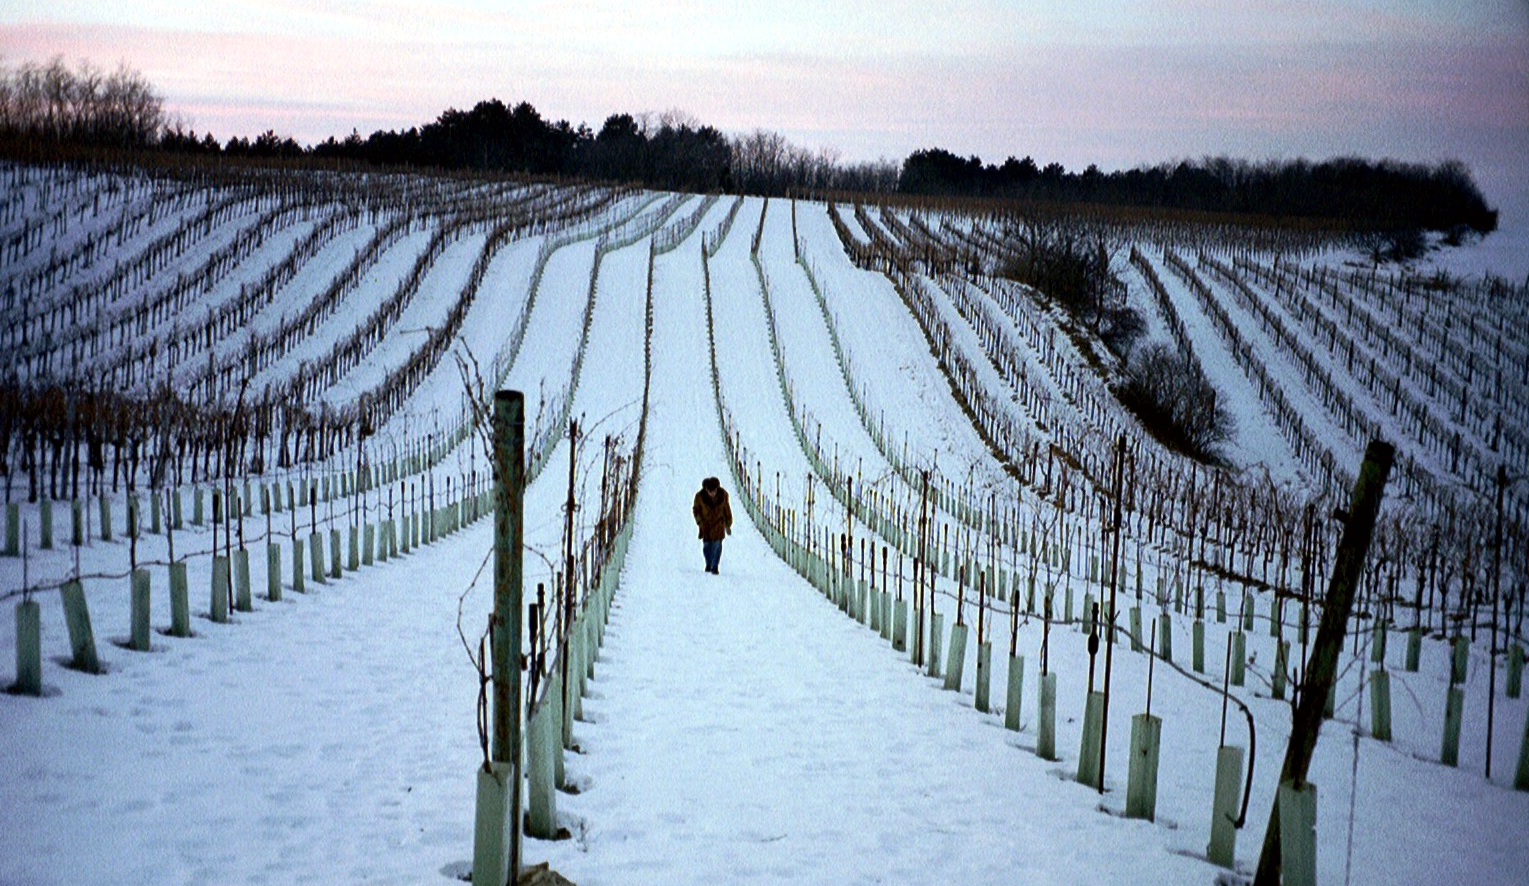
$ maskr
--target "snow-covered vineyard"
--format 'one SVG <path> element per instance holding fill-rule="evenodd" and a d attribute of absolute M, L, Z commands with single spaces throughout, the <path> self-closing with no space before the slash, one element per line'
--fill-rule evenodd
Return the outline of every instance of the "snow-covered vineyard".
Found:
<path fill-rule="evenodd" d="M 1321 883 L 1522 883 L 1529 866 L 1529 705 L 1522 691 L 1529 567 L 1529 291 L 1497 281 L 1376 268 L 1328 237 L 1183 225 L 1106 223 L 1126 299 L 1160 341 L 1210 381 L 1237 425 L 1220 468 L 1166 449 L 1112 393 L 1125 367 L 1047 296 L 1007 278 L 1026 223 L 935 204 L 855 204 L 689 195 L 518 180 L 258 170 L 98 172 L 0 165 L 0 433 L 6 488 L 0 591 L 15 627 L 0 633 L 13 691 L 0 696 L 0 882 L 451 882 L 472 870 L 475 778 L 488 754 L 479 699 L 492 587 L 493 499 L 485 410 L 494 389 L 525 391 L 526 863 L 546 862 L 575 882 L 1205 883 L 1249 878 L 1257 864 L 1360 463 L 1371 439 L 1396 449 L 1309 779 L 1317 801 L 1310 870 Z M 704 574 L 689 499 L 709 474 L 731 491 L 737 522 L 718 576 Z M 1300 882 L 1302 848 L 1294 838 L 1285 882 Z"/>

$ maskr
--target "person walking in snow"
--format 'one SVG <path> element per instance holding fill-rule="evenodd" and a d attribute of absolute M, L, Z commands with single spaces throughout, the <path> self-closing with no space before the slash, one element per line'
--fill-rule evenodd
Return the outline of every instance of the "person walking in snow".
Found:
<path fill-rule="evenodd" d="M 692 512 L 698 527 L 699 537 L 702 541 L 707 573 L 718 574 L 723 539 L 730 534 L 733 520 L 728 495 L 716 477 L 708 477 L 702 481 L 702 488 L 695 494 Z"/>

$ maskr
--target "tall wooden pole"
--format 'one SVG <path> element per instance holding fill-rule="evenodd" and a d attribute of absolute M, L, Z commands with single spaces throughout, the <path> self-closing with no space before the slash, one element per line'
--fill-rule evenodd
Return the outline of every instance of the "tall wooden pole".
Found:
<path fill-rule="evenodd" d="M 1111 530 L 1113 534 L 1110 567 L 1109 609 L 1107 615 L 1105 672 L 1101 716 L 1098 792 L 1104 793 L 1104 779 L 1113 651 L 1115 636 L 1119 579 L 1119 560 L 1122 530 L 1122 508 L 1124 463 L 1126 440 L 1122 433 L 1117 440 L 1114 470 L 1114 497 Z"/>
<path fill-rule="evenodd" d="M 576 613 L 575 598 L 576 592 L 573 529 L 575 505 L 575 490 L 579 433 L 577 420 L 570 420 L 568 435 L 570 446 L 570 456 L 564 530 L 564 580 L 562 584 L 562 612 L 559 653 L 559 661 L 562 678 L 562 694 L 563 710 L 571 723 L 571 694 L 576 691 L 570 678 L 569 648 L 572 628 Z"/>
<path fill-rule="evenodd" d="M 518 391 L 498 391 L 495 395 L 493 418 L 494 454 L 497 479 L 495 498 L 495 598 L 493 620 L 493 697 L 492 760 L 512 765 L 510 806 L 515 835 L 510 852 L 510 872 L 513 879 L 519 872 L 521 785 L 520 677 L 522 600 L 523 497 L 525 481 L 524 394 Z"/>
<path fill-rule="evenodd" d="M 1345 517 L 1321 619 L 1305 674 L 1304 688 L 1294 714 L 1292 729 L 1279 780 L 1304 783 L 1314 751 L 1328 695 L 1332 690 L 1348 621 L 1394 455 L 1394 446 L 1378 440 L 1369 444 L 1355 484 L 1352 503 Z M 1278 886 L 1281 870 L 1279 811 L 1277 799 L 1270 814 L 1254 886 Z"/>

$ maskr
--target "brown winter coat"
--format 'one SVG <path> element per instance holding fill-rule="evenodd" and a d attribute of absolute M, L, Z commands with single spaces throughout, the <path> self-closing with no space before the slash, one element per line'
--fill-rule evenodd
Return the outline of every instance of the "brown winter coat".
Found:
<path fill-rule="evenodd" d="M 700 539 L 707 542 L 720 541 L 730 532 L 733 519 L 727 492 L 719 486 L 714 491 L 703 488 L 695 494 L 693 506 L 693 515 L 698 526 Z"/>

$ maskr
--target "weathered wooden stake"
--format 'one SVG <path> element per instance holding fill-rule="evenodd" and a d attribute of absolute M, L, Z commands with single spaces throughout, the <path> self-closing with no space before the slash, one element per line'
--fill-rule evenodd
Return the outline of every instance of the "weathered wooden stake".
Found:
<path fill-rule="evenodd" d="M 507 768 L 502 780 L 506 800 L 499 809 L 486 809 L 492 819 L 495 813 L 507 817 L 493 822 L 513 833 L 501 857 L 485 857 L 481 840 L 475 845 L 474 881 L 498 884 L 515 881 L 520 869 L 521 772 L 520 687 L 524 466 L 524 395 L 518 391 L 500 391 L 495 394 L 493 416 L 495 487 L 495 604 L 491 622 L 493 699 L 490 760 Z M 496 765 L 480 769 L 480 787 L 484 777 L 497 778 Z M 483 803 L 479 803 L 479 838 L 485 834 Z"/>
<path fill-rule="evenodd" d="M 1343 531 L 1334 560 L 1328 592 L 1309 661 L 1305 669 L 1304 689 L 1298 704 L 1280 778 L 1298 787 L 1304 784 L 1319 733 L 1323 711 L 1331 693 L 1359 579 L 1370 544 L 1374 526 L 1394 456 L 1394 447 L 1382 441 L 1370 442 L 1355 485 L 1351 505 L 1345 515 Z M 1281 873 L 1280 809 L 1277 796 L 1269 818 L 1254 886 L 1278 886 Z"/>

